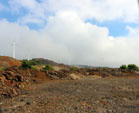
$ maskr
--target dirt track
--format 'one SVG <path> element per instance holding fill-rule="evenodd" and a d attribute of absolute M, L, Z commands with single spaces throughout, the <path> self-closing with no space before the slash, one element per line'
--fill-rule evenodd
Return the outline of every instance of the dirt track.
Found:
<path fill-rule="evenodd" d="M 73 80 L 66 81 L 68 80 L 52 81 L 46 82 L 42 84 L 37 84 L 30 87 L 21 95 L 17 97 L 15 97 L 11 99 L 7 99 L 0 103 L 2 113 L 139 113 L 139 78 L 107 78 L 93 79 L 87 78 L 89 79 L 79 80 Z"/>

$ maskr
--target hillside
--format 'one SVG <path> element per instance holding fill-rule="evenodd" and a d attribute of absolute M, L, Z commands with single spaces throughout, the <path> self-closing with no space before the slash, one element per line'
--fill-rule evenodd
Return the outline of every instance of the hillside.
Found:
<path fill-rule="evenodd" d="M 139 74 L 135 71 L 126 70 L 117 68 L 80 68 L 71 66 L 61 65 L 50 60 L 41 58 L 32 59 L 40 63 L 34 65 L 30 68 L 24 68 L 21 66 L 21 62 L 13 58 L 4 56 L 0 57 L 1 65 L 6 67 L 0 71 L 0 113 L 24 113 L 28 112 L 37 113 L 41 112 L 42 113 L 49 113 L 58 112 L 63 113 L 67 112 L 78 113 L 86 112 L 97 113 L 122 113 L 125 111 L 130 111 L 130 113 L 138 113 L 139 111 L 139 95 Z M 44 69 L 43 64 L 49 64 L 54 68 L 51 70 L 47 69 L 49 68 Z M 26 65 L 24 66 L 30 65 L 31 59 L 30 61 L 26 60 Z"/>
<path fill-rule="evenodd" d="M 57 63 L 51 60 L 46 59 L 42 58 L 34 58 L 32 59 L 36 61 L 41 63 L 39 64 L 49 64 L 53 66 L 59 65 Z"/>
<path fill-rule="evenodd" d="M 0 56 L 0 68 L 2 66 L 3 67 L 16 66 L 20 66 L 21 64 L 22 63 L 18 60 L 8 56 Z"/>

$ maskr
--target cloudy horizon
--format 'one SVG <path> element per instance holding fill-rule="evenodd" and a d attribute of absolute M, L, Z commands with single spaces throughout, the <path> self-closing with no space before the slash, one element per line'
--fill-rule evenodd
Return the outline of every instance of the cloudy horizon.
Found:
<path fill-rule="evenodd" d="M 60 1 L 55 0 L 1 0 L 0 3 L 0 55 L 8 56 L 12 56 L 12 44 L 15 40 L 16 44 L 16 58 L 20 59 L 27 58 L 44 58 L 56 61 L 56 62 L 69 64 L 68 63 L 80 65 L 103 66 L 114 67 L 118 67 L 123 64 L 135 64 L 139 65 L 139 52 L 138 54 L 139 46 L 139 12 L 138 7 L 137 0 L 117 0 L 115 1 L 109 0 L 58 0 Z"/>

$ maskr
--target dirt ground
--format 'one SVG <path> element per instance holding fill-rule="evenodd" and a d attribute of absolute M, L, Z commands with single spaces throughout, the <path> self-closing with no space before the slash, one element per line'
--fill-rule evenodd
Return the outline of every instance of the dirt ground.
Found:
<path fill-rule="evenodd" d="M 119 77 L 111 78 L 113 77 L 109 78 L 88 78 L 80 80 L 63 80 L 47 81 L 43 83 L 37 83 L 32 86 L 28 87 L 25 91 L 23 90 L 22 94 L 18 96 L 14 97 L 10 99 L 4 99 L 4 100 L 0 102 L 1 109 L 1 113 L 139 113 L 139 78 L 125 78 Z"/>

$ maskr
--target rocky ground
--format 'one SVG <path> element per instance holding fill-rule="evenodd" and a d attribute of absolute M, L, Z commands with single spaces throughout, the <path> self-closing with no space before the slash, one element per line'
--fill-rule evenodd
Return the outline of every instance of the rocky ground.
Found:
<path fill-rule="evenodd" d="M 137 77 L 108 77 L 104 78 L 94 77 L 88 77 L 78 80 L 52 80 L 40 82 L 30 85 L 30 87 L 26 87 L 22 92 L 20 95 L 10 98 L 4 99 L 0 102 L 1 110 L 2 113 L 139 113 L 139 78 Z"/>
<path fill-rule="evenodd" d="M 69 66 L 62 64 L 58 64 L 52 61 L 43 59 L 36 59 L 44 63 L 50 62 L 49 63 L 53 64 L 53 70 L 44 70 L 42 63 L 36 66 L 38 67 L 24 69 L 21 65 L 21 61 L 14 59 L 10 57 L 1 56 L 0 59 L 0 113 L 139 113 L 139 72 L 132 70 L 127 70 L 116 68 L 81 68 Z"/>

